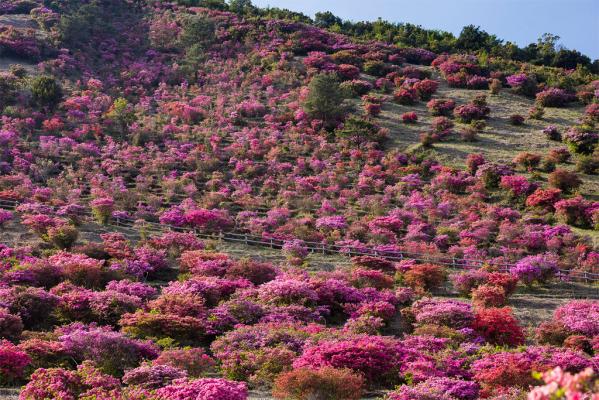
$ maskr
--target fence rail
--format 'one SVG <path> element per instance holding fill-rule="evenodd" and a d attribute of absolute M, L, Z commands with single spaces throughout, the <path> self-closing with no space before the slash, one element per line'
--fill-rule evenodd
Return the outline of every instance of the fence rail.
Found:
<path fill-rule="evenodd" d="M 307 250 L 312 253 L 333 254 L 351 257 L 356 256 L 374 256 L 396 262 L 408 259 L 420 262 L 429 262 L 442 265 L 456 269 L 469 269 L 478 268 L 484 265 L 484 261 L 480 260 L 459 258 L 449 256 L 445 257 L 432 256 L 422 253 L 399 251 L 387 251 L 370 248 L 354 248 L 332 244 L 317 242 L 304 241 L 303 243 Z M 273 238 L 265 238 L 234 230 L 223 232 L 203 232 L 197 229 L 180 227 L 143 220 L 137 220 L 119 217 L 105 225 L 121 228 L 132 228 L 137 227 L 158 233 L 167 231 L 190 232 L 203 239 L 217 239 L 229 242 L 277 249 L 281 249 L 285 243 L 284 240 Z M 557 274 L 561 279 L 581 281 L 586 283 L 599 282 L 599 273 L 593 273 L 585 271 L 575 271 L 560 269 Z M 15 200 L 0 198 L 0 208 L 15 210 L 21 203 Z M 494 264 L 503 272 L 508 271 L 515 263 Z M 79 213 L 83 217 L 92 219 L 92 213 L 88 208 Z M 46 206 L 56 211 L 56 207 Z"/>

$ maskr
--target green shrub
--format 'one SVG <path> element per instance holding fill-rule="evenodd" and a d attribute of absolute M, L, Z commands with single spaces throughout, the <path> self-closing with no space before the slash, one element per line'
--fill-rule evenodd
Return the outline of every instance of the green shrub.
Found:
<path fill-rule="evenodd" d="M 30 87 L 33 99 L 38 105 L 54 108 L 63 97 L 62 88 L 55 78 L 47 76 L 38 76 L 32 80 Z"/>
<path fill-rule="evenodd" d="M 576 167 L 577 171 L 582 173 L 589 174 L 595 174 L 599 168 L 599 160 L 596 156 L 592 155 L 587 156 L 583 155 L 578 158 L 576 163 Z"/>
<path fill-rule="evenodd" d="M 345 109 L 342 104 L 344 99 L 344 93 L 340 86 L 338 78 L 335 74 L 325 73 L 321 73 L 313 77 L 309 85 L 309 92 L 307 97 L 303 104 L 303 108 L 310 117 L 324 121 L 326 126 L 330 127 L 335 121 L 340 119 L 345 114 Z"/>
<path fill-rule="evenodd" d="M 365 73 L 376 76 L 380 76 L 384 75 L 385 71 L 385 65 L 382 61 L 378 61 L 372 60 L 373 61 L 368 61 L 364 63 L 364 67 L 363 68 Z"/>
<path fill-rule="evenodd" d="M 59 249 L 67 249 L 71 247 L 76 242 L 79 233 L 77 229 L 73 226 L 67 224 L 48 229 L 47 238 L 49 242 Z"/>

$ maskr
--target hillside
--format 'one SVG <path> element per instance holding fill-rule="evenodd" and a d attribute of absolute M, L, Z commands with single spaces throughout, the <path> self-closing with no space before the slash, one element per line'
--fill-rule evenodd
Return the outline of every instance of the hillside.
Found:
<path fill-rule="evenodd" d="M 547 65 L 506 58 L 503 46 L 466 52 L 457 45 L 443 53 L 369 40 L 344 24 L 345 35 L 318 27 L 310 20 L 283 10 L 260 10 L 241 2 L 203 2 L 204 8 L 172 3 L 115 0 L 43 2 L 10 0 L 0 10 L 0 337 L 0 385 L 21 393 L 19 399 L 242 400 L 248 398 L 313 399 L 522 399 L 544 380 L 532 376 L 558 367 L 579 377 L 579 393 L 598 390 L 591 375 L 599 371 L 599 253 L 596 242 L 599 225 L 599 78 L 588 63 L 575 69 L 556 68 L 557 56 Z"/>

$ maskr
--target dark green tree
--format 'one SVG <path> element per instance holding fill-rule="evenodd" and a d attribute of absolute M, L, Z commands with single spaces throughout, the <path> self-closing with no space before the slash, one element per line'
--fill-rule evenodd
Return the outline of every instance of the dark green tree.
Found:
<path fill-rule="evenodd" d="M 309 85 L 309 92 L 307 97 L 303 104 L 303 108 L 310 117 L 322 120 L 328 128 L 333 126 L 334 122 L 342 118 L 346 110 L 343 105 L 344 93 L 340 86 L 338 78 L 336 74 L 328 73 L 321 73 L 313 77 Z"/>
<path fill-rule="evenodd" d="M 552 66 L 557 67 L 569 69 L 573 69 L 577 67 L 577 65 L 587 66 L 587 67 L 591 65 L 591 61 L 590 58 L 582 54 L 578 51 L 565 49 L 560 49 L 555 55 L 552 62 Z"/>
<path fill-rule="evenodd" d="M 190 80 L 195 80 L 197 70 L 201 62 L 205 61 L 207 48 L 214 43 L 215 37 L 215 23 L 206 17 L 200 16 L 189 16 L 184 23 L 182 32 L 180 38 L 180 43 L 185 53 L 185 56 L 182 65 L 183 70 Z"/>
<path fill-rule="evenodd" d="M 229 10 L 239 15 L 244 15 L 253 14 L 256 9 L 252 4 L 251 0 L 229 0 Z"/>
<path fill-rule="evenodd" d="M 501 45 L 501 41 L 494 35 L 491 35 L 485 31 L 481 30 L 479 26 L 469 25 L 463 28 L 456 42 L 456 48 L 468 51 L 476 51 L 484 49 L 490 51 L 495 47 Z"/>
<path fill-rule="evenodd" d="M 316 12 L 314 22 L 316 26 L 323 28 L 328 28 L 334 25 L 342 25 L 342 20 L 329 11 L 324 12 Z"/>
<path fill-rule="evenodd" d="M 34 102 L 41 106 L 53 108 L 59 103 L 63 96 L 61 85 L 52 77 L 43 75 L 34 78 L 31 82 L 30 88 Z"/>

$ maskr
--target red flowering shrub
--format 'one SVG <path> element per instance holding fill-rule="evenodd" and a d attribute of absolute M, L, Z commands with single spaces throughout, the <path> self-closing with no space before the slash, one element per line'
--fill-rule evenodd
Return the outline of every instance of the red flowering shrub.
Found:
<path fill-rule="evenodd" d="M 352 271 L 351 276 L 351 283 L 358 288 L 363 287 L 371 287 L 375 288 L 379 290 L 393 288 L 394 284 L 394 280 L 393 277 L 388 275 L 381 271 L 359 268 L 357 268 Z"/>
<path fill-rule="evenodd" d="M 537 382 L 532 372 L 544 372 L 558 366 L 570 372 L 579 372 L 590 366 L 590 361 L 583 354 L 565 349 L 546 346 L 531 346 L 521 351 L 491 353 L 473 363 L 471 369 L 474 374 L 474 378 L 483 385 L 483 391 L 487 396 L 493 393 L 500 393 L 511 387 L 527 388 Z"/>
<path fill-rule="evenodd" d="M 447 275 L 445 270 L 442 266 L 431 264 L 416 264 L 403 274 L 403 280 L 405 284 L 419 292 L 426 292 L 438 287 L 446 280 Z"/>
<path fill-rule="evenodd" d="M 514 159 L 514 163 L 515 163 L 521 166 L 525 169 L 529 170 L 537 167 L 541 161 L 541 156 L 537 154 L 532 153 L 526 152 L 518 153 Z"/>
<path fill-rule="evenodd" d="M 556 188 L 549 188 L 547 189 L 537 188 L 534 192 L 527 197 L 526 202 L 527 207 L 539 207 L 539 208 L 551 210 L 555 204 L 555 203 L 559 201 L 561 196 L 561 190 Z"/>
<path fill-rule="evenodd" d="M 189 377 L 199 377 L 205 375 L 215 364 L 214 360 L 201 348 L 183 348 L 179 349 L 171 349 L 162 351 L 158 357 L 152 361 L 152 365 L 166 365 L 184 370 Z"/>
<path fill-rule="evenodd" d="M 439 83 L 437 81 L 428 79 L 423 79 L 423 80 L 416 82 L 413 86 L 417 93 L 420 99 L 424 101 L 429 100 L 433 94 L 437 91 Z"/>
<path fill-rule="evenodd" d="M 189 316 L 179 316 L 175 314 L 163 314 L 157 311 L 149 312 L 138 310 L 134 313 L 127 313 L 120 319 L 119 324 L 124 331 L 136 337 L 145 338 L 172 338 L 183 344 L 200 340 L 206 335 L 206 329 L 204 321 L 200 318 Z"/>
<path fill-rule="evenodd" d="M 480 309 L 476 312 L 474 321 L 472 327 L 488 342 L 492 344 L 500 345 L 517 346 L 523 344 L 525 337 L 522 329 L 513 315 L 510 308 L 505 307 L 503 308 L 486 308 Z"/>
<path fill-rule="evenodd" d="M 475 174 L 479 166 L 483 165 L 486 162 L 483 155 L 481 154 L 468 154 L 466 161 L 466 165 L 469 173 L 473 175 Z"/>
<path fill-rule="evenodd" d="M 490 108 L 485 105 L 478 105 L 470 103 L 459 106 L 455 108 L 453 113 L 456 118 L 461 122 L 465 123 L 469 123 L 472 121 L 479 120 L 487 118 L 487 117 L 490 112 Z"/>
<path fill-rule="evenodd" d="M 427 107 L 433 116 L 450 116 L 455 108 L 455 101 L 450 99 L 432 99 L 427 103 Z"/>
<path fill-rule="evenodd" d="M 517 277 L 509 273 L 492 272 L 488 276 L 488 282 L 490 285 L 497 286 L 501 287 L 504 291 L 506 296 L 513 294 L 517 287 L 518 281 Z"/>
<path fill-rule="evenodd" d="M 418 99 L 418 95 L 415 89 L 411 88 L 404 88 L 403 87 L 395 91 L 393 95 L 396 102 L 400 104 L 407 105 L 411 105 L 415 103 Z"/>
<path fill-rule="evenodd" d="M 591 222 L 589 218 L 588 211 L 592 204 L 592 203 L 579 196 L 573 198 L 560 200 L 554 204 L 556 219 L 561 222 L 576 226 L 587 227 L 591 225 Z"/>
<path fill-rule="evenodd" d="M 324 367 L 316 370 L 308 368 L 302 368 L 293 370 L 279 375 L 274 383 L 273 396 L 278 399 L 293 400 L 308 400 L 312 399 L 333 400 L 357 400 L 361 398 L 364 381 L 361 375 L 356 374 L 347 369 L 339 369 L 328 367 Z"/>
<path fill-rule="evenodd" d="M 365 111 L 367 115 L 374 117 L 379 115 L 381 112 L 382 107 L 380 103 L 365 102 L 363 105 Z"/>
<path fill-rule="evenodd" d="M 398 380 L 399 368 L 408 351 L 404 348 L 398 340 L 389 337 L 371 336 L 363 336 L 352 339 L 335 341 L 322 341 L 315 345 L 307 347 L 299 358 L 293 364 L 294 368 L 317 368 L 329 367 L 341 369 L 346 368 L 363 375 L 367 384 L 372 385 L 377 383 L 394 382 Z"/>
<path fill-rule="evenodd" d="M 570 335 L 565 339 L 563 343 L 564 347 L 581 352 L 589 354 L 593 354 L 593 349 L 591 341 L 583 335 Z"/>
<path fill-rule="evenodd" d="M 472 301 L 475 306 L 484 308 L 487 307 L 500 307 L 505 305 L 506 301 L 506 295 L 504 289 L 498 286 L 492 285 L 482 285 L 472 291 Z"/>
<path fill-rule="evenodd" d="M 454 125 L 452 121 L 449 118 L 441 116 L 442 117 L 435 117 L 432 121 L 431 126 L 434 132 L 435 132 L 441 136 L 446 136 Z"/>
<path fill-rule="evenodd" d="M 17 382 L 24 377 L 25 368 L 31 361 L 28 355 L 12 343 L 6 340 L 2 340 L 0 343 L 0 384 L 5 385 Z"/>
<path fill-rule="evenodd" d="M 489 276 L 489 272 L 482 270 L 472 270 L 461 273 L 452 274 L 450 278 L 454 288 L 463 296 L 469 296 L 473 290 L 482 285 L 488 283 Z"/>
<path fill-rule="evenodd" d="M 89 287 L 100 287 L 106 280 L 108 276 L 104 267 L 104 261 L 91 258 L 83 255 L 64 252 L 59 252 L 48 258 L 49 262 L 60 269 L 63 276 L 74 284 Z"/>
<path fill-rule="evenodd" d="M 390 272 L 395 270 L 394 264 L 390 261 L 383 258 L 376 257 L 372 256 L 356 256 L 351 259 L 352 264 L 363 267 L 369 269 L 373 269 Z"/>
<path fill-rule="evenodd" d="M 357 67 L 353 65 L 349 64 L 340 64 L 337 68 L 337 72 L 339 76 L 343 79 L 350 80 L 356 79 L 359 77 L 360 73 L 360 69 Z"/>
<path fill-rule="evenodd" d="M 470 295 L 472 291 L 483 285 L 494 286 L 500 287 L 504 292 L 505 296 L 508 296 L 514 292 L 518 282 L 518 278 L 508 273 L 490 272 L 480 269 L 478 270 L 473 270 L 462 273 L 452 275 L 451 280 L 455 289 L 459 291 L 461 295 L 466 296 Z"/>
<path fill-rule="evenodd" d="M 593 121 L 599 121 L 599 103 L 592 103 L 587 106 L 585 110 L 585 115 L 590 119 Z"/>
<path fill-rule="evenodd" d="M 535 331 L 537 341 L 542 344 L 547 344 L 552 345 L 559 346 L 563 345 L 564 341 L 571 333 L 561 322 L 552 320 L 550 321 L 545 321 L 540 324 Z"/>
<path fill-rule="evenodd" d="M 418 117 L 416 113 L 414 112 L 407 112 L 403 114 L 402 115 L 402 121 L 405 123 L 413 123 L 417 121 L 418 119 Z"/>
<path fill-rule="evenodd" d="M 277 269 L 272 264 L 265 262 L 261 262 L 248 259 L 243 259 L 236 262 L 228 268 L 224 276 L 229 279 L 240 279 L 238 278 L 246 279 L 256 285 L 260 285 L 275 279 L 277 275 Z"/>

